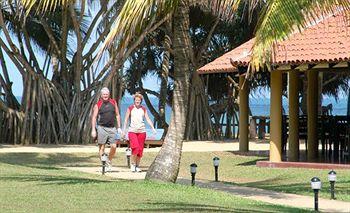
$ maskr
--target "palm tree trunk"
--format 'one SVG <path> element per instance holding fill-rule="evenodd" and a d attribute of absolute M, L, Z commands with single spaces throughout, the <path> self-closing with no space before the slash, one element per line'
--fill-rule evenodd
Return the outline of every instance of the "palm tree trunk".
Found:
<path fill-rule="evenodd" d="M 347 106 L 347 116 L 350 116 L 350 88 L 348 91 L 348 95 Z"/>
<path fill-rule="evenodd" d="M 171 30 L 171 27 L 168 21 L 166 24 L 167 25 L 165 38 L 164 41 L 164 46 L 165 50 L 163 54 L 162 68 L 161 77 L 161 83 L 159 95 L 159 103 L 158 108 L 160 119 L 158 122 L 158 128 L 160 127 L 164 129 L 164 134 L 163 132 L 162 138 L 163 140 L 168 130 L 168 125 L 166 122 L 166 106 L 167 102 L 168 84 L 169 68 L 170 54 L 171 44 L 172 42 L 170 37 L 169 34 Z"/>
<path fill-rule="evenodd" d="M 159 180 L 167 182 L 175 182 L 179 171 L 179 166 L 181 157 L 181 153 L 185 130 L 185 126 L 188 103 L 189 85 L 189 70 L 190 72 L 189 61 L 190 58 L 189 53 L 190 44 L 189 31 L 189 5 L 188 0 L 181 0 L 177 9 L 174 14 L 173 36 L 174 62 L 174 87 L 172 112 L 169 130 L 162 147 L 156 158 L 151 165 L 146 175 L 146 179 L 150 179 Z"/>

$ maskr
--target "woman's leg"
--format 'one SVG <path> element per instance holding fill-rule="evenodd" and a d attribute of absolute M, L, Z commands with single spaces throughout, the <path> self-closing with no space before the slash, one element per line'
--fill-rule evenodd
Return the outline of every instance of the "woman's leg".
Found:
<path fill-rule="evenodd" d="M 137 134 L 132 132 L 129 132 L 128 134 L 130 145 L 132 151 L 131 162 L 132 165 L 130 166 L 135 166 L 137 163 L 137 156 L 139 152 L 139 144 Z"/>
<path fill-rule="evenodd" d="M 145 142 L 146 137 L 146 133 L 138 133 L 137 135 L 139 148 L 136 160 L 136 166 L 138 167 L 140 165 L 140 161 L 143 155 L 144 144 Z"/>

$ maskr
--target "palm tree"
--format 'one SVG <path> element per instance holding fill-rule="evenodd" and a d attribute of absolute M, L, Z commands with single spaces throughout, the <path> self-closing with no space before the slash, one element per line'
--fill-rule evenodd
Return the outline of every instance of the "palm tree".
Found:
<path fill-rule="evenodd" d="M 348 94 L 347 105 L 347 116 L 350 116 L 350 90 L 348 90 Z"/>
<path fill-rule="evenodd" d="M 130 42 L 146 28 L 158 19 L 172 13 L 174 22 L 173 25 L 174 32 L 173 36 L 174 62 L 174 91 L 172 116 L 169 129 L 163 146 L 161 150 L 147 173 L 146 178 L 175 182 L 178 174 L 181 151 L 185 130 L 185 122 L 187 111 L 189 88 L 190 55 L 189 48 L 191 44 L 188 33 L 189 26 L 188 21 L 189 6 L 193 4 L 205 6 L 221 17 L 231 18 L 240 3 L 247 3 L 252 8 L 261 2 L 265 5 L 264 10 L 260 18 L 259 27 L 256 32 L 256 42 L 253 51 L 252 68 L 258 69 L 271 60 L 272 51 L 271 47 L 274 41 L 283 39 L 291 33 L 297 28 L 301 29 L 312 19 L 316 19 L 324 12 L 333 12 L 339 9 L 339 5 L 347 11 L 349 7 L 349 0 L 313 0 L 315 1 L 303 0 L 298 1 L 292 0 L 257 0 L 247 1 L 239 0 L 235 1 L 223 0 L 204 1 L 204 0 L 193 1 L 187 0 L 151 0 L 147 1 L 139 0 L 127 0 L 124 5 L 119 16 L 115 21 L 114 29 L 110 33 L 105 42 L 104 49 L 108 47 L 113 43 L 117 49 L 127 51 L 127 47 Z M 42 0 L 40 7 L 44 9 L 51 9 L 59 4 L 64 5 L 71 0 Z M 29 9 L 35 0 L 22 0 Z"/>

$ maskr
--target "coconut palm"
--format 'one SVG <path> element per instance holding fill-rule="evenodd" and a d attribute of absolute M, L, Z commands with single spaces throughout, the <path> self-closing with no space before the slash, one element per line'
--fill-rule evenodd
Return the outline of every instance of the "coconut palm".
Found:
<path fill-rule="evenodd" d="M 142 0 L 127 0 L 124 5 L 119 16 L 115 21 L 114 28 L 108 36 L 104 45 L 104 49 L 114 44 L 117 50 L 127 51 L 128 44 L 131 42 L 146 28 L 157 20 L 170 14 L 173 16 L 173 26 L 174 80 L 173 109 L 169 130 L 162 148 L 155 160 L 148 171 L 146 178 L 151 179 L 156 179 L 175 182 L 178 174 L 181 151 L 185 130 L 185 123 L 187 111 L 189 88 L 190 59 L 192 53 L 189 51 L 191 44 L 188 33 L 189 26 L 188 21 L 189 6 L 197 4 L 206 8 L 221 17 L 230 19 L 233 15 L 240 3 L 246 3 L 251 8 L 262 2 L 265 6 L 260 21 L 259 27 L 256 33 L 256 42 L 253 50 L 252 67 L 257 69 L 266 63 L 270 62 L 272 53 L 271 47 L 274 41 L 283 39 L 291 33 L 297 28 L 301 28 L 307 25 L 311 19 L 316 19 L 321 16 L 323 12 L 333 12 L 339 9 L 339 5 L 346 10 L 349 8 L 349 0 L 313 0 L 315 1 L 303 0 L 298 1 L 292 0 L 258 0 L 246 1 L 240 0 L 234 1 L 226 0 L 215 0 L 211 1 L 199 0 L 150 0 L 146 1 Z M 30 8 L 35 2 L 40 2 L 40 8 L 45 10 L 54 8 L 58 5 L 64 5 L 74 0 L 44 0 L 40 1 L 30 0 L 22 0 L 26 7 Z"/>
<path fill-rule="evenodd" d="M 350 90 L 348 90 L 348 94 L 347 107 L 347 116 L 350 116 Z"/>

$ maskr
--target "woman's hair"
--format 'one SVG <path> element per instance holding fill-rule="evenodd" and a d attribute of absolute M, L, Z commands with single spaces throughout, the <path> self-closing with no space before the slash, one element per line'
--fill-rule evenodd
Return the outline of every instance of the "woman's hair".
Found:
<path fill-rule="evenodd" d="M 141 94 L 138 92 L 136 92 L 133 96 L 134 101 L 136 97 L 137 98 L 140 98 L 142 102 L 143 98 L 142 94 Z"/>

